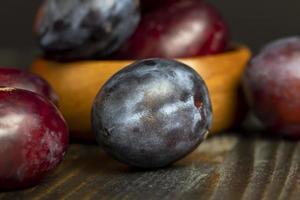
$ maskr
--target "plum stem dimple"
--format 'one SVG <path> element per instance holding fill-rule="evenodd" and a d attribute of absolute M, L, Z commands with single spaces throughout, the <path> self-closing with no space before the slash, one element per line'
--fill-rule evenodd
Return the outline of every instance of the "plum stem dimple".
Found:
<path fill-rule="evenodd" d="M 199 100 L 195 100 L 195 106 L 199 109 L 203 107 L 203 102 Z"/>

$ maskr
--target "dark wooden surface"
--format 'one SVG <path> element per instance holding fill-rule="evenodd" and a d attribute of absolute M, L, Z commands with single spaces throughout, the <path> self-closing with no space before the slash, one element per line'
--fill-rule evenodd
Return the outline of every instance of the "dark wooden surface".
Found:
<path fill-rule="evenodd" d="M 292 199 L 300 200 L 300 142 L 244 137 L 231 134 L 213 137 L 204 142 L 196 151 L 183 160 L 167 168 L 150 171 L 138 170 L 121 164 L 111 159 L 95 145 L 86 145 L 72 144 L 65 160 L 61 166 L 39 186 L 23 191 L 0 193 L 0 200 L 33 199 L 68 199 L 72 200 L 93 199 L 189 199 L 233 200 L 237 199 L 256 200 L 260 199 L 273 200 L 277 199 L 286 200 Z"/>

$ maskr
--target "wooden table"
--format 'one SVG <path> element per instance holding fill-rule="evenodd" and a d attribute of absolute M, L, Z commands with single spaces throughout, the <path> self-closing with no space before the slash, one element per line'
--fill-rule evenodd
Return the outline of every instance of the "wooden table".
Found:
<path fill-rule="evenodd" d="M 62 199 L 78 200 L 85 199 L 189 199 L 206 199 L 219 200 L 250 199 L 256 200 L 260 199 L 273 200 L 278 199 L 287 200 L 291 199 L 300 200 L 300 142 L 267 139 L 256 137 L 241 137 L 236 134 L 224 135 L 213 137 L 201 144 L 199 148 L 185 159 L 167 168 L 150 171 L 146 171 L 128 167 L 111 159 L 95 145 L 72 144 L 62 165 L 40 185 L 34 188 L 22 191 L 1 193 L 0 200 L 35 199 L 47 199 L 51 200 Z"/>

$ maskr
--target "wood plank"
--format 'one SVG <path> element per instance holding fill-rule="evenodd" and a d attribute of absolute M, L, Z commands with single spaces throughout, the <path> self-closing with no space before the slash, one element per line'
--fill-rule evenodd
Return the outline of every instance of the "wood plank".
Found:
<path fill-rule="evenodd" d="M 237 199 L 264 199 L 269 200 L 280 199 L 284 200 L 291 199 L 299 200 L 300 180 L 300 142 L 280 140 L 273 140 L 258 138 L 239 137 L 235 135 L 223 135 L 208 139 L 194 152 L 183 160 L 167 168 L 147 171 L 129 167 L 111 159 L 95 145 L 72 144 L 62 165 L 41 184 L 37 187 L 22 191 L 10 192 L 1 192 L 0 200 L 33 199 L 68 199 L 72 200 L 81 199 L 209 199 L 213 200 L 224 199 L 232 200 Z"/>

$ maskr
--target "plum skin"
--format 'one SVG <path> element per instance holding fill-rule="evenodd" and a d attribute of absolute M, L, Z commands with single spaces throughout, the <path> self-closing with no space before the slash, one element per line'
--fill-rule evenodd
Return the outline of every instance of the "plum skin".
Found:
<path fill-rule="evenodd" d="M 300 100 L 299 102 L 300 82 L 299 74 L 300 66 L 300 37 L 290 37 L 288 38 L 280 39 L 265 46 L 258 55 L 254 57 L 249 65 L 246 69 L 243 82 L 246 96 L 248 101 L 254 112 L 257 118 L 261 121 L 263 126 L 274 134 L 290 138 L 300 138 Z"/>
<path fill-rule="evenodd" d="M 148 59 L 136 62 L 128 66 L 113 76 L 102 88 L 96 97 L 93 105 L 92 114 L 92 126 L 98 142 L 104 149 L 109 154 L 114 158 L 129 165 L 144 168 L 156 168 L 166 166 L 182 158 L 195 149 L 207 135 L 212 122 L 212 109 L 207 88 L 203 80 L 194 70 L 187 66 L 176 61 L 161 59 Z"/>
<path fill-rule="evenodd" d="M 160 7 L 150 12 L 145 13 L 142 17 L 139 25 L 133 35 L 121 47 L 112 57 L 116 59 L 139 59 L 159 57 L 160 58 L 177 58 L 201 56 L 205 55 L 216 54 L 226 51 L 229 45 L 229 30 L 225 22 L 217 10 L 209 4 L 200 0 L 179 0 L 177 1 L 168 1 Z"/>
<path fill-rule="evenodd" d="M 35 93 L 28 91 L 14 88 L 0 87 L 0 154 L 1 158 L 0 163 L 0 189 L 10 190 L 27 188 L 36 185 L 41 182 L 46 175 L 58 166 L 65 154 L 68 146 L 68 128 L 62 116 L 54 105 L 43 97 Z"/>
<path fill-rule="evenodd" d="M 46 57 L 58 60 L 67 61 L 71 60 L 95 58 L 101 58 L 110 54 L 119 48 L 122 43 L 127 40 L 129 36 L 133 33 L 140 20 L 139 0 L 65 0 L 46 0 L 41 6 L 36 17 L 34 32 L 41 47 L 45 52 Z"/>
<path fill-rule="evenodd" d="M 1 67 L 0 70 L 0 86 L 3 86 L 17 88 L 31 91 L 41 95 L 47 98 L 56 105 L 58 106 L 58 96 L 54 91 L 48 82 L 36 75 L 26 71 L 18 69 Z"/>

